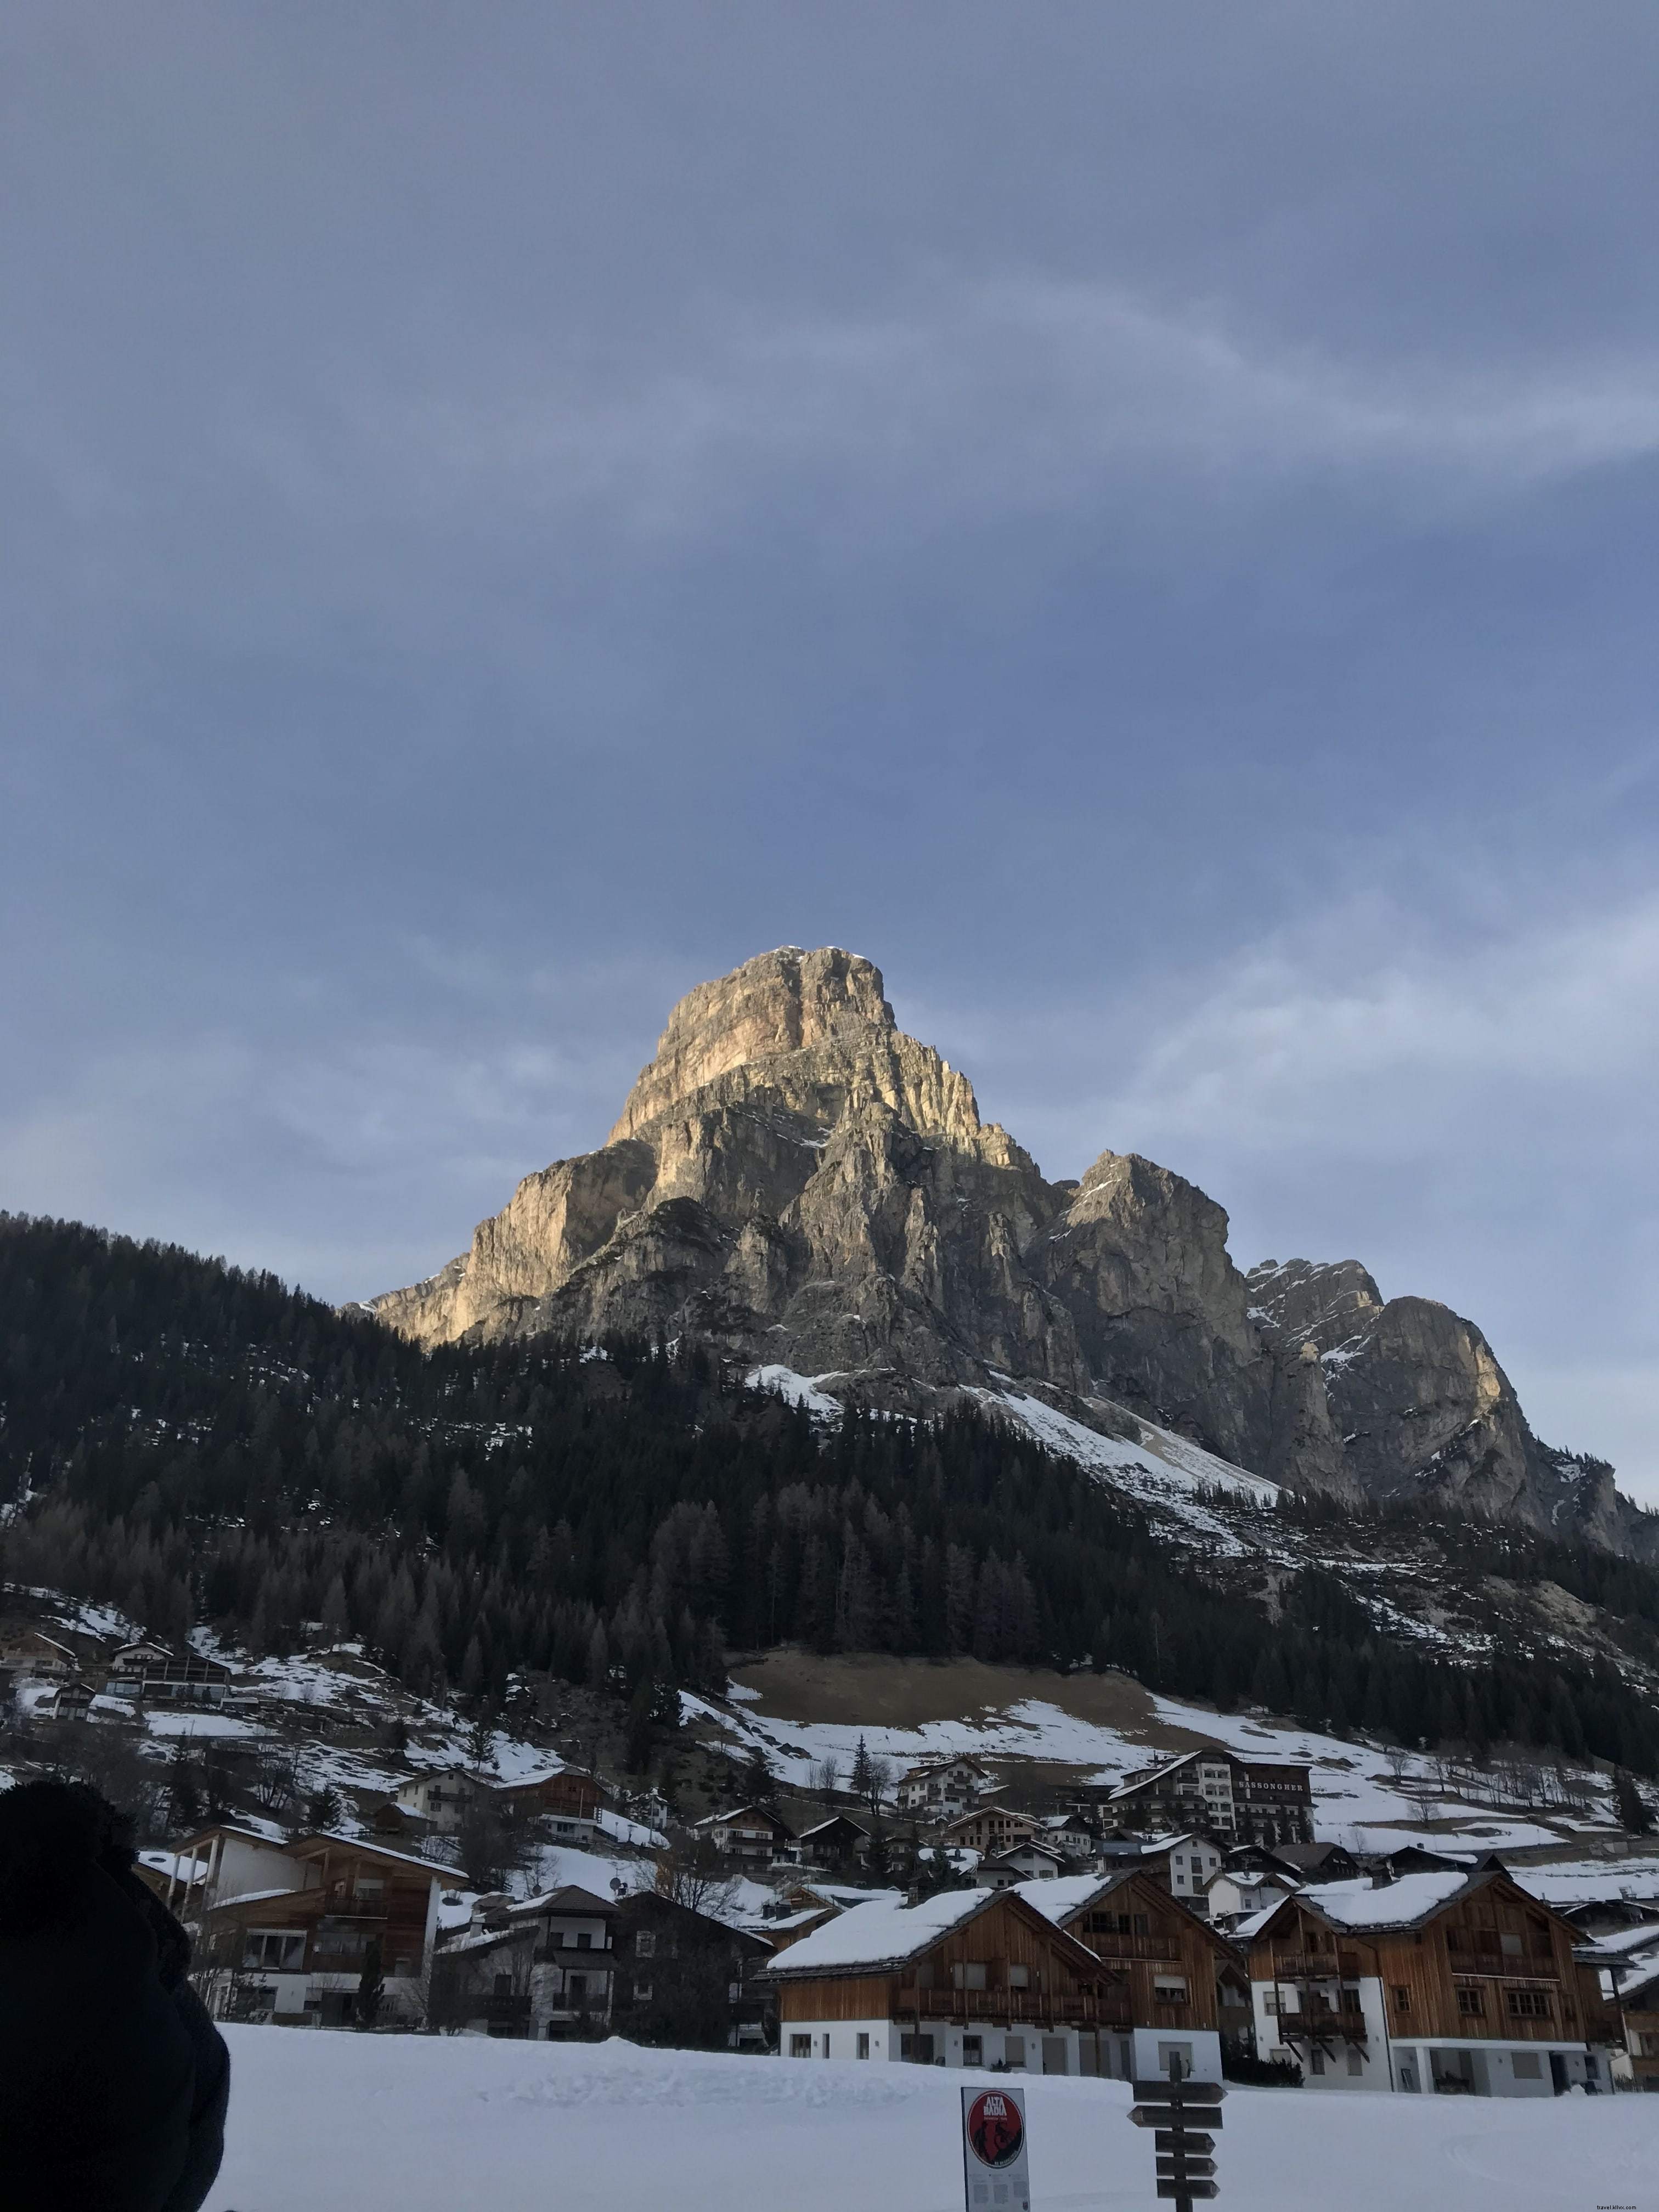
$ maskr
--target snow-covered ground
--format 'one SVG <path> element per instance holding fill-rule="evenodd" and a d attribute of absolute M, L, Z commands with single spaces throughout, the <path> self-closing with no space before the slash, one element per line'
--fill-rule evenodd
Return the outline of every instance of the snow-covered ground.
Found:
<path fill-rule="evenodd" d="M 231 2027 L 234 2085 L 225 2165 L 207 2212 L 960 2212 L 963 2198 L 958 2090 L 971 2076 L 947 2070 L 642 2051 L 618 2042 L 590 2046 Z M 1238 2089 L 1229 2094 L 1217 2153 L 1222 2202 L 1234 2212 L 1299 2212 L 1340 2203 L 1346 2212 L 1592 2212 L 1602 2206 L 1651 2208 L 1659 2198 L 1659 2099 L 1468 2100 Z M 1118 2083 L 1034 2079 L 1026 2087 L 1034 2212 L 1150 2212 L 1155 2203 L 1152 2136 L 1127 2124 L 1128 2090 Z"/>

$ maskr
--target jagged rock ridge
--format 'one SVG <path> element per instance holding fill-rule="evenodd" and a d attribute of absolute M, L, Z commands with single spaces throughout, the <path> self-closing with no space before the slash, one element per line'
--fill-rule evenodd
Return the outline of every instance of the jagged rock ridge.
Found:
<path fill-rule="evenodd" d="M 1192 1183 L 1139 1156 L 1103 1152 L 1079 1182 L 1048 1181 L 1006 1130 L 982 1121 L 969 1081 L 897 1026 L 872 963 L 838 949 L 781 948 L 696 989 L 678 1005 L 603 1148 L 526 1177 L 501 1212 L 478 1224 L 471 1248 L 425 1282 L 373 1301 L 381 1318 L 418 1342 L 630 1329 L 702 1335 L 737 1353 L 812 1376 L 835 1395 L 896 1405 L 1012 1377 L 1103 1428 L 1153 1419 L 1255 1473 L 1344 1496 L 1392 1496 L 1423 1479 L 1474 1508 L 1549 1525 L 1585 1487 L 1531 1437 L 1510 1387 L 1478 1331 L 1430 1301 L 1383 1301 L 1363 1268 L 1292 1263 L 1241 1275 L 1226 1250 L 1226 1213 Z M 1595 1534 L 1623 1544 L 1624 1524 L 1601 1498 Z"/>

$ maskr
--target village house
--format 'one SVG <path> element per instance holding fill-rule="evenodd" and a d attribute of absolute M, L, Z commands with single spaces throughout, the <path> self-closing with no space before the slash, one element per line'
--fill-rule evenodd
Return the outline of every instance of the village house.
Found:
<path fill-rule="evenodd" d="M 763 2053 L 776 2045 L 777 1990 L 763 1971 L 775 1953 L 773 1932 L 741 1929 L 649 1889 L 622 1897 L 617 1905 L 616 1990 L 611 2023 L 614 2032 L 633 2042 L 684 2049 L 728 2049 Z M 820 1905 L 815 1918 L 820 1921 L 835 1909 Z"/>
<path fill-rule="evenodd" d="M 1038 1834 L 1040 1824 L 1034 1816 L 1017 1810 L 999 1799 L 984 1800 L 945 1825 L 939 1839 L 946 1848 L 971 1850 L 983 1856 L 1001 1852 Z"/>
<path fill-rule="evenodd" d="M 867 1861 L 872 1849 L 872 1830 L 843 1814 L 836 1814 L 803 1831 L 795 1840 L 799 1861 L 803 1865 L 836 1869 Z"/>
<path fill-rule="evenodd" d="M 444 1941 L 434 1963 L 428 2011 L 435 2024 L 502 2038 L 561 2040 L 599 2035 L 609 2030 L 615 1993 L 617 1904 L 578 1887 L 568 1886 L 518 1905 L 501 1896 L 479 1899 L 467 1929 Z"/>
<path fill-rule="evenodd" d="M 1241 1919 L 1262 1913 L 1283 1901 L 1303 1886 L 1286 1871 L 1254 1870 L 1228 1864 L 1210 1876 L 1204 1893 L 1207 1917 L 1213 1924 L 1228 1929 Z"/>
<path fill-rule="evenodd" d="M 722 1856 L 744 1863 L 764 1866 L 793 1855 L 796 1841 L 793 1832 L 778 1814 L 763 1806 L 747 1804 L 708 1815 L 693 1825 L 691 1834 L 712 1845 Z"/>
<path fill-rule="evenodd" d="M 153 1638 L 144 1638 L 121 1646 L 111 1657 L 106 1688 L 108 1694 L 137 1704 L 179 1704 L 191 1705 L 216 1705 L 223 1703 L 237 1686 L 237 1677 L 230 1667 L 190 1647 L 179 1651 Z"/>
<path fill-rule="evenodd" d="M 1121 1870 L 1103 1876 L 1083 1875 L 1026 1885 L 1018 1895 L 1098 1957 L 1108 1977 L 1104 1990 L 1117 2014 L 1116 2025 L 1100 2033 L 1096 2071 L 1127 2080 L 1168 2074 L 1172 2059 L 1179 2058 L 1184 2075 L 1205 2081 L 1222 2079 L 1217 1978 L 1239 1962 L 1226 1942 L 1143 1870 Z"/>
<path fill-rule="evenodd" d="M 949 1759 L 927 1760 L 908 1769 L 897 1784 L 895 1800 L 899 1812 L 924 1824 L 936 1825 L 958 1817 L 992 1786 L 990 1771 L 973 1758 L 959 1756 Z"/>
<path fill-rule="evenodd" d="M 1139 1869 L 1194 1911 L 1205 1910 L 1208 1885 L 1223 1863 L 1219 1846 L 1199 1834 L 1187 1833 L 1145 1838 L 1140 1844 Z"/>
<path fill-rule="evenodd" d="M 61 1682 L 76 1678 L 80 1671 L 80 1661 L 72 1648 L 35 1626 L 14 1626 L 0 1633 L 0 1671 L 10 1676 L 14 1681 Z"/>
<path fill-rule="evenodd" d="M 911 1904 L 881 1899 L 855 1907 L 785 1949 L 764 1971 L 778 1989 L 781 2051 L 787 2057 L 897 2062 L 1073 2075 L 1098 2071 L 1098 2032 L 1120 2024 L 1118 2002 L 1102 1995 L 1106 1976 L 1097 1957 L 1039 1912 L 1019 1891 L 974 1889 L 942 1893 Z"/>
<path fill-rule="evenodd" d="M 1525 1892 L 1494 1862 L 1476 1869 L 1310 1886 L 1239 1926 L 1237 1936 L 1248 1944 L 1258 2054 L 1298 2063 L 1306 2087 L 1486 2095 L 1547 2095 L 1575 2086 L 1606 2087 L 1606 2070 L 1589 2039 L 1603 2025 L 1594 1978 L 1579 1974 L 1570 1924 Z"/>
<path fill-rule="evenodd" d="M 549 1839 L 556 1844 L 584 1849 L 594 1849 L 602 1837 L 598 1817 L 604 1799 L 593 1777 L 584 1769 L 562 1768 L 536 1777 L 495 1784 L 490 1794 L 495 1802 L 520 1815 L 540 1820 Z"/>
<path fill-rule="evenodd" d="M 975 1873 L 975 1885 L 994 1888 L 1009 1888 L 1033 1880 L 1055 1879 L 1066 1872 L 1068 1863 L 1065 1855 L 1048 1843 L 1033 1837 L 1017 1843 L 1006 1850 L 983 1857 Z"/>
<path fill-rule="evenodd" d="M 1113 1818 L 1152 1827 L 1176 1825 L 1231 1843 L 1254 1842 L 1271 1845 L 1312 1840 L 1312 1803 L 1309 1767 L 1291 1762 L 1248 1759 L 1218 1749 L 1189 1753 L 1128 1777 L 1111 1792 L 1107 1802 Z"/>
<path fill-rule="evenodd" d="M 397 1788 L 392 1801 L 402 1812 L 423 1823 L 429 1832 L 447 1837 L 459 1833 L 470 1805 L 490 1787 L 487 1781 L 472 1771 L 458 1764 L 416 1774 Z"/>
<path fill-rule="evenodd" d="M 378 1960 L 386 2011 L 415 2019 L 422 2014 L 437 1933 L 440 1893 L 459 1873 L 364 1839 L 316 1832 L 286 1843 L 230 1824 L 215 1824 L 185 1839 L 165 1869 L 141 1863 L 138 1871 L 183 1917 L 195 1939 L 204 1998 L 216 2018 L 268 2018 L 277 2024 L 331 2027 L 351 2024 L 364 1972 Z"/>
<path fill-rule="evenodd" d="M 1073 1812 L 1042 1817 L 1039 1827 L 1040 1840 L 1068 1858 L 1086 1862 L 1095 1851 L 1099 1839 L 1095 1830 L 1079 1812 Z"/>
<path fill-rule="evenodd" d="M 1617 1929 L 1579 1943 L 1574 1951 L 1583 1984 L 1594 1983 L 1613 2056 L 1612 2069 L 1617 2084 L 1650 2092 L 1659 2091 L 1659 1926 L 1650 1920 Z"/>

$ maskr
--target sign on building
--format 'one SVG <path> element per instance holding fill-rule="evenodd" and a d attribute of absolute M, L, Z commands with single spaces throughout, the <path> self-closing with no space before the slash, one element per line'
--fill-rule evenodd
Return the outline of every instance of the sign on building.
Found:
<path fill-rule="evenodd" d="M 999 2087 L 962 2090 L 966 2212 L 1030 2212 L 1030 2203 L 1024 2090 Z"/>

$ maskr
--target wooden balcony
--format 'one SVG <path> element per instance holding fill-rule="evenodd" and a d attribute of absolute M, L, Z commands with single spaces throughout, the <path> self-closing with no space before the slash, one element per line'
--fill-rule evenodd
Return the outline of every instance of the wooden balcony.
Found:
<path fill-rule="evenodd" d="M 1360 1979 L 1364 1969 L 1359 1954 L 1350 1953 L 1336 1954 L 1277 1954 L 1274 1959 L 1273 1978 L 1275 1981 L 1292 1983 Z"/>
<path fill-rule="evenodd" d="M 1127 1993 L 1098 1995 L 1089 1990 L 1057 1997 L 1040 1990 L 1009 1989 L 979 1990 L 948 1989 L 922 1990 L 901 1985 L 896 1996 L 897 2014 L 913 2014 L 923 2020 L 954 2021 L 965 2025 L 977 2022 L 1053 2028 L 1066 2026 L 1127 2027 L 1133 2026 L 1132 2005 Z"/>
<path fill-rule="evenodd" d="M 1179 1946 L 1175 1939 L 1165 1936 L 1106 1931 L 1081 1933 L 1078 1939 L 1102 1960 L 1147 1961 L 1161 1963 L 1172 1961 L 1179 1955 Z"/>
<path fill-rule="evenodd" d="M 1286 2045 L 1336 2041 L 1363 2045 L 1369 2041 L 1364 2014 L 1358 2011 L 1344 2012 L 1328 2011 L 1321 2013 L 1279 2015 L 1275 2023 L 1279 2039 Z"/>
<path fill-rule="evenodd" d="M 1494 1954 L 1469 1954 L 1460 1952 L 1448 1954 L 1448 1964 L 1455 1979 L 1474 1978 L 1498 1978 L 1528 1983 L 1547 1984 L 1553 1991 L 1559 1986 L 1560 1978 L 1553 1955 L 1528 1959 Z"/>

